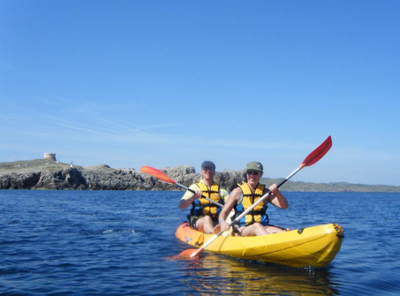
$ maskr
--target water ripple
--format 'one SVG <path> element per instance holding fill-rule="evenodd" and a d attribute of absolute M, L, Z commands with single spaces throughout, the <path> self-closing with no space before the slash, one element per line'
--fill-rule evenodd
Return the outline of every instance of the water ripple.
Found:
<path fill-rule="evenodd" d="M 288 210 L 282 211 L 270 208 L 271 222 L 294 229 L 319 224 L 337 222 L 344 227 L 346 235 L 342 248 L 337 257 L 328 267 L 321 269 L 306 268 L 298 269 L 250 261 L 240 260 L 206 252 L 196 261 L 179 261 L 167 259 L 189 247 L 174 238 L 175 230 L 185 218 L 187 211 L 179 210 L 178 205 L 182 192 L 50 191 L 0 191 L 0 277 L 0 294 L 13 295 L 241 295 L 398 295 L 400 290 L 400 267 L 398 263 L 399 226 L 398 211 L 400 204 L 400 194 L 375 194 L 339 193 L 287 193 L 291 206 Z"/>

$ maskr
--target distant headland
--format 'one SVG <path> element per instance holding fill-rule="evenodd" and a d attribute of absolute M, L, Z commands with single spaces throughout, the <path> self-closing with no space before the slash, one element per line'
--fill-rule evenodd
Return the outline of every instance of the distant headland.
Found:
<path fill-rule="evenodd" d="M 82 166 L 58 162 L 54 154 L 44 154 L 44 159 L 10 162 L 0 162 L 0 189 L 41 189 L 64 190 L 167 190 L 173 191 L 180 190 L 177 186 L 162 181 L 134 169 L 115 169 L 105 164 L 94 166 Z M 282 191 L 321 192 L 400 192 L 400 186 L 374 185 L 352 184 L 343 182 L 335 183 L 319 183 L 297 182 L 288 181 L 282 188 Z M 199 180 L 200 174 L 195 172 L 194 166 L 179 166 L 177 167 L 160 169 L 173 179 L 181 184 L 187 186 Z M 243 180 L 243 171 L 225 171 L 216 172 L 216 181 L 229 190 L 235 188 L 237 183 Z M 262 178 L 261 182 L 267 185 L 278 183 L 281 179 Z"/>

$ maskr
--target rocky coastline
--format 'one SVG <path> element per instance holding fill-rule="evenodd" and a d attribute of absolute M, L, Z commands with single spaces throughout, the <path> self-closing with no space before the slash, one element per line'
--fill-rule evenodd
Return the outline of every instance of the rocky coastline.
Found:
<path fill-rule="evenodd" d="M 175 185 L 161 181 L 156 178 L 134 169 L 115 169 L 105 164 L 87 167 L 79 166 L 63 163 L 49 159 L 37 159 L 36 160 L 9 162 L 0 162 L 0 189 L 37 189 L 60 190 L 131 190 L 142 191 L 146 190 L 161 191 L 175 191 L 182 189 Z M 352 184 L 344 182 L 330 183 L 316 183 L 296 182 L 288 181 L 280 190 L 287 191 L 314 192 L 400 192 L 400 186 L 374 185 Z M 178 166 L 178 167 L 159 169 L 177 182 L 186 186 L 189 186 L 200 179 L 200 174 L 196 172 L 194 167 L 190 166 Z M 225 170 L 216 172 L 215 180 L 229 191 L 236 187 L 236 184 L 243 179 L 243 171 L 229 171 Z M 283 179 L 262 178 L 261 183 L 268 185 L 275 183 L 277 184 Z"/>
<path fill-rule="evenodd" d="M 50 160 L 42 159 L 38 159 L 30 161 L 21 161 L 6 163 L 0 163 L 0 189 L 39 189 L 62 190 L 179 190 L 178 186 L 161 181 L 156 178 L 133 169 L 114 169 L 105 164 L 90 167 L 74 166 L 68 164 Z M 177 166 L 179 167 L 159 169 L 177 182 L 186 186 L 189 186 L 200 179 L 200 174 L 196 173 L 194 167 L 188 166 Z M 241 180 L 241 172 L 230 171 L 216 172 L 216 181 L 229 190 L 235 187 L 235 184 Z"/>

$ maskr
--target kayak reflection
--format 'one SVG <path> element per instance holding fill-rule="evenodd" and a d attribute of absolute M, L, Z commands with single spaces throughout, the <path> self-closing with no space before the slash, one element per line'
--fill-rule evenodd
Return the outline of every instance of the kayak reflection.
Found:
<path fill-rule="evenodd" d="M 245 260 L 232 259 L 226 256 L 207 253 L 208 254 L 195 261 L 186 261 L 186 274 L 185 281 L 189 286 L 197 291 L 201 294 L 214 293 L 225 295 L 234 295 L 234 294 L 247 295 L 338 295 L 339 294 L 330 281 L 331 276 L 328 269 L 316 269 L 310 268 L 304 269 L 298 269 L 276 265 L 245 261 Z"/>

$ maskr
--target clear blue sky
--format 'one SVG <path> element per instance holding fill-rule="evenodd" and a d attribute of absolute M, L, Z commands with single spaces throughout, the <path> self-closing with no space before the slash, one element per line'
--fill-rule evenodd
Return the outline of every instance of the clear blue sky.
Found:
<path fill-rule="evenodd" d="M 331 134 L 333 141 L 333 148 L 320 162 L 301 171 L 291 180 L 296 181 L 400 185 L 400 58 L 400 1 L 227 1 L 148 1 L 0 0 L 0 148 L 0 162 L 42 158 L 44 152 L 55 152 L 59 161 L 87 166 L 105 163 L 114 168 L 136 168 L 146 165 L 160 168 L 192 164 L 198 172 L 202 160 L 214 160 L 218 170 L 244 168 L 246 163 L 253 160 L 261 161 L 266 169 L 265 177 L 284 177 L 296 169 L 307 155 Z"/>

